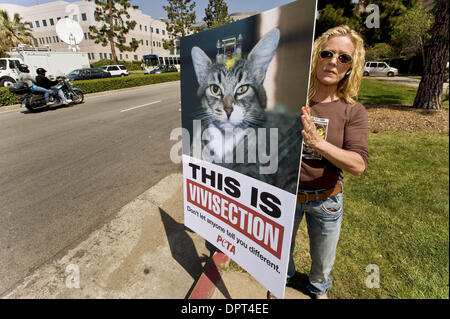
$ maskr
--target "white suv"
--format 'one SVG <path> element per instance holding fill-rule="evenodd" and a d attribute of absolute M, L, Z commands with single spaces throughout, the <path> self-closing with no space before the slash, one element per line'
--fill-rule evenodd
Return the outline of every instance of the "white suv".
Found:
<path fill-rule="evenodd" d="M 129 74 L 125 66 L 123 65 L 105 65 L 107 66 L 102 66 L 101 69 L 110 73 L 112 77 L 117 76 L 125 76 L 129 75 Z"/>
<path fill-rule="evenodd" d="M 390 77 L 398 75 L 398 69 L 391 67 L 387 64 L 384 62 L 366 62 L 365 65 L 363 75 L 366 76 L 386 76 Z"/>

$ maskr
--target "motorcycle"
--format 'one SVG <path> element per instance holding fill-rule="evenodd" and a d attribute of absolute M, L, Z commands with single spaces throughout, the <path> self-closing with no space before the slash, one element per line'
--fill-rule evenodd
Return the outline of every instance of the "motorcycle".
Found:
<path fill-rule="evenodd" d="M 22 105 L 22 107 L 26 107 L 30 112 L 35 112 L 42 109 L 48 109 L 48 107 L 45 100 L 44 93 L 36 92 L 32 92 L 27 85 L 23 82 L 18 82 L 9 87 L 10 92 L 16 94 L 24 94 L 19 101 Z M 64 77 L 58 77 L 59 83 L 57 84 L 51 89 L 52 93 L 50 94 L 49 101 L 55 103 L 50 107 L 57 107 L 63 105 L 63 102 L 60 98 L 57 92 L 60 88 L 62 90 L 66 98 L 72 100 L 71 104 L 81 104 L 84 100 L 84 95 L 81 89 L 73 87 L 72 82 L 68 79 Z"/>

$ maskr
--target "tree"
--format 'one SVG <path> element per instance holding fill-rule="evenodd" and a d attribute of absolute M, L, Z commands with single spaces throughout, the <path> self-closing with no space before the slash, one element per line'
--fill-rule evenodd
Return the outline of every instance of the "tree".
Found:
<path fill-rule="evenodd" d="M 431 37 L 430 46 L 428 47 L 425 68 L 415 99 L 413 107 L 425 109 L 442 109 L 442 96 L 443 86 L 446 64 L 449 58 L 449 0 L 437 0 L 433 10 L 435 20 L 431 30 Z"/>
<path fill-rule="evenodd" d="M 205 21 L 209 29 L 217 27 L 223 25 L 227 24 L 233 21 L 228 14 L 228 7 L 224 0 L 209 0 L 209 4 L 205 10 L 205 16 L 203 20 Z"/>
<path fill-rule="evenodd" d="M 32 29 L 28 26 L 32 23 L 28 22 L 22 22 L 21 16 L 17 13 L 15 13 L 12 20 L 6 10 L 0 10 L 0 56 L 4 56 L 6 51 L 9 51 L 11 47 L 16 47 L 20 44 L 26 44 L 31 45 L 34 38 L 31 33 Z"/>
<path fill-rule="evenodd" d="M 420 52 L 422 54 L 423 64 L 425 68 L 425 46 L 430 37 L 428 33 L 432 23 L 432 15 L 428 12 L 425 11 L 421 3 L 416 3 L 412 8 L 408 9 L 406 13 L 398 20 L 394 26 L 392 34 L 392 41 L 394 45 L 400 49 L 400 53 L 408 59 Z"/>
<path fill-rule="evenodd" d="M 126 51 L 134 51 L 138 48 L 139 44 L 134 38 L 127 46 L 125 35 L 136 26 L 136 21 L 129 21 L 130 17 L 127 9 L 131 6 L 128 0 L 95 0 L 96 7 L 95 12 L 95 20 L 101 23 L 101 27 L 92 26 L 88 27 L 91 32 L 95 33 L 95 43 L 100 44 L 105 47 L 110 44 L 112 56 L 115 64 L 118 64 L 118 61 L 115 48 L 117 47 L 121 52 Z"/>
<path fill-rule="evenodd" d="M 169 40 L 163 39 L 163 45 L 164 49 L 168 50 L 173 51 L 177 48 L 177 44 L 181 37 L 183 37 L 195 31 L 194 25 L 196 22 L 196 14 L 194 10 L 196 5 L 196 3 L 189 0 L 168 0 L 168 6 L 162 6 L 167 13 L 168 19 L 164 22 L 166 22 L 166 29 L 169 34 L 170 38 Z"/>
<path fill-rule="evenodd" d="M 355 14 L 355 6 L 350 0 L 345 2 L 347 3 L 342 3 L 343 1 L 338 5 L 328 4 L 319 11 L 319 15 L 318 20 L 316 26 L 316 38 L 320 36 L 324 32 L 329 29 L 341 25 L 347 25 L 353 29 L 357 31 L 360 29 L 360 17 Z"/>
<path fill-rule="evenodd" d="M 392 59 L 396 57 L 396 54 L 394 48 L 392 48 L 389 44 L 385 43 L 378 43 L 371 47 L 367 48 L 366 51 L 366 61 L 384 61 Z"/>
<path fill-rule="evenodd" d="M 380 17 L 379 15 L 380 28 L 366 28 L 364 25 L 360 30 L 365 40 L 365 43 L 369 46 L 373 46 L 377 43 L 391 43 L 392 39 L 392 31 L 395 25 L 405 22 L 404 15 L 408 10 L 418 3 L 418 0 L 392 0 L 388 1 L 384 0 L 362 0 L 360 3 L 361 9 L 365 9 L 369 4 L 377 5 L 379 8 Z M 367 17 L 371 12 L 360 11 L 360 16 L 363 22 L 365 22 Z"/>

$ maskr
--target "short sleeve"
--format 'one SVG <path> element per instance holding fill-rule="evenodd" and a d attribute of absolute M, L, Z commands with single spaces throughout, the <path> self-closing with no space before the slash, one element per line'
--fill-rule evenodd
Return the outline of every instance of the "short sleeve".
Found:
<path fill-rule="evenodd" d="M 368 135 L 369 125 L 367 113 L 363 105 L 359 103 L 349 106 L 348 119 L 344 129 L 344 136 L 343 149 L 356 152 L 363 158 L 366 168 L 369 164 L 368 141 Z"/>

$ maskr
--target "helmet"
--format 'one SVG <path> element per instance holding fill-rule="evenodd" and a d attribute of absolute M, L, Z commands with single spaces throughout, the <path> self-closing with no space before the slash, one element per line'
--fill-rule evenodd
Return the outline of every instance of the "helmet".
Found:
<path fill-rule="evenodd" d="M 29 71 L 28 66 L 24 64 L 20 64 L 18 68 L 20 72 L 29 73 Z"/>
<path fill-rule="evenodd" d="M 41 68 L 37 68 L 36 71 L 36 73 L 41 75 L 45 75 L 45 74 L 47 71 L 45 69 Z"/>

